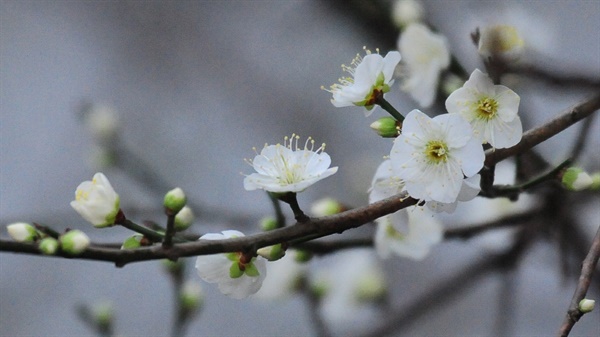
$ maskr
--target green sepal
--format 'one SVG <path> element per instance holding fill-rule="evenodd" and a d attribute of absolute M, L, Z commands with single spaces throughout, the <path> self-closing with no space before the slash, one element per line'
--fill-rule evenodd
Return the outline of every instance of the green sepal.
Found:
<path fill-rule="evenodd" d="M 234 279 L 241 277 L 244 273 L 245 272 L 241 270 L 238 263 L 237 262 L 233 262 L 230 268 L 230 277 Z"/>
<path fill-rule="evenodd" d="M 253 257 L 253 260 L 249 263 L 245 265 L 245 269 L 244 272 L 247 276 L 252 277 L 257 277 L 261 274 L 260 273 L 252 261 L 255 259 Z"/>

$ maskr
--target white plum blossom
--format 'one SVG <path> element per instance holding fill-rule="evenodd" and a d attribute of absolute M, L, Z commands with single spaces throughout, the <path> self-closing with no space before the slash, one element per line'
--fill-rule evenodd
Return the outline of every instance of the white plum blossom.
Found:
<path fill-rule="evenodd" d="M 443 228 L 439 221 L 435 219 L 431 213 L 427 212 L 422 207 L 411 207 L 380 218 L 376 219 L 377 227 L 375 238 L 375 248 L 378 254 L 383 258 L 388 258 L 391 254 L 416 260 L 423 260 L 429 253 L 431 247 L 441 242 L 443 235 Z"/>
<path fill-rule="evenodd" d="M 519 59 L 524 49 L 524 42 L 515 26 L 507 25 L 495 25 L 491 26 L 488 26 L 481 29 L 478 44 L 478 53 L 485 59 L 496 57 L 505 62 L 512 62 Z"/>
<path fill-rule="evenodd" d="M 119 196 L 115 191 L 108 180 L 103 173 L 96 173 L 91 181 L 85 181 L 78 186 L 75 193 L 75 199 L 70 204 L 83 218 L 98 228 L 112 226 L 120 209 L 119 203 L 120 201 Z"/>
<path fill-rule="evenodd" d="M 456 201 L 452 203 L 443 203 L 432 201 L 426 203 L 429 209 L 437 213 L 442 212 L 453 213 L 456 208 L 459 201 L 464 202 L 469 201 L 473 199 L 478 195 L 481 190 L 480 186 L 481 176 L 478 174 L 465 179 L 463 179 L 462 185 L 458 195 Z"/>
<path fill-rule="evenodd" d="M 200 277 L 205 281 L 209 283 L 217 283 L 220 291 L 226 295 L 236 299 L 241 299 L 257 292 L 260 288 L 266 276 L 266 261 L 260 257 L 254 257 L 250 258 L 242 253 L 228 253 L 198 256 L 195 266 Z M 235 230 L 227 230 L 220 233 L 209 233 L 202 236 L 199 240 L 220 240 L 244 236 L 244 234 Z"/>
<path fill-rule="evenodd" d="M 281 193 L 288 192 L 301 192 L 311 185 L 320 180 L 330 176 L 337 172 L 337 167 L 330 168 L 331 160 L 330 156 L 324 152 L 325 144 L 323 144 L 316 150 L 314 150 L 314 140 L 309 137 L 306 141 L 304 148 L 298 148 L 298 141 L 300 137 L 296 135 L 284 138 L 284 144 L 266 145 L 254 159 L 248 162 L 253 166 L 257 173 L 253 173 L 245 177 L 244 182 L 244 188 L 247 190 L 263 189 L 269 192 Z"/>
<path fill-rule="evenodd" d="M 331 85 L 329 89 L 321 88 L 332 93 L 331 103 L 336 107 L 361 106 L 366 107 L 365 116 L 369 116 L 375 106 L 377 98 L 389 91 L 394 82 L 393 77 L 395 69 L 401 58 L 399 51 L 389 51 L 384 58 L 378 53 L 373 53 L 365 48 L 366 56 L 363 57 L 358 54 L 352 61 L 350 66 L 342 65 L 342 69 L 350 74 L 351 76 L 339 78 L 339 83 Z"/>
<path fill-rule="evenodd" d="M 518 109 L 521 97 L 504 85 L 494 85 L 491 79 L 476 68 L 462 87 L 452 93 L 447 99 L 445 104 L 449 114 L 461 114 L 472 126 L 475 137 L 483 143 L 488 143 L 495 148 L 506 148 L 514 146 L 521 140 L 523 131 L 521 121 L 518 115 Z"/>
<path fill-rule="evenodd" d="M 435 201 L 443 203 L 452 203 L 456 201 L 463 184 L 464 177 L 470 177 L 478 173 L 483 166 L 485 157 L 483 149 L 479 141 L 473 137 L 472 129 L 468 122 L 459 115 L 453 114 L 444 114 L 431 118 L 418 110 L 413 110 L 406 117 L 403 123 L 402 134 L 395 139 L 390 156 L 391 164 L 398 177 L 404 181 L 406 190 L 411 197 L 425 201 Z"/>
<path fill-rule="evenodd" d="M 423 20 L 425 12 L 423 5 L 419 0 L 398 0 L 394 2 L 392 9 L 392 19 L 397 27 L 402 28 L 414 22 L 418 22 Z"/>
<path fill-rule="evenodd" d="M 415 101 L 422 107 L 429 107 L 433 102 L 436 97 L 440 74 L 444 70 L 450 65 L 451 58 L 446 38 L 441 35 L 434 33 L 426 26 L 420 23 L 410 23 L 400 36 L 398 42 L 398 48 L 403 57 L 401 69 L 404 80 L 401 87 L 402 90 L 408 92 Z"/>

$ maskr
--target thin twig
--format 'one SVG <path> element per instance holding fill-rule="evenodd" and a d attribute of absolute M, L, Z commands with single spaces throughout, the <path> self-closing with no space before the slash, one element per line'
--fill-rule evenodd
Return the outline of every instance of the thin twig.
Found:
<path fill-rule="evenodd" d="M 578 284 L 572 299 L 564 321 L 559 331 L 559 336 L 564 337 L 568 336 L 575 323 L 582 317 L 584 313 L 579 308 L 580 301 L 585 298 L 588 289 L 591 283 L 592 276 L 600 257 L 600 226 L 594 238 L 594 239 L 591 247 L 587 255 L 582 264 L 582 268 Z"/>

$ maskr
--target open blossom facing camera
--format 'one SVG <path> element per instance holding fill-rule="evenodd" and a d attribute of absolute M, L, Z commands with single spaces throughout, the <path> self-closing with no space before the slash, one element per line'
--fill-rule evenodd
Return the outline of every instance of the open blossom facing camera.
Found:
<path fill-rule="evenodd" d="M 195 266 L 200 277 L 207 282 L 212 283 L 217 283 L 220 291 L 224 294 L 236 299 L 241 299 L 257 292 L 260 288 L 266 276 L 266 261 L 260 257 L 249 257 L 241 253 L 230 253 L 198 256 Z M 203 235 L 199 240 L 220 240 L 245 236 L 241 232 L 233 230 L 227 230 L 220 233 L 211 233 Z"/>
<path fill-rule="evenodd" d="M 106 177 L 101 173 L 96 173 L 91 181 L 85 181 L 79 185 L 75 193 L 75 200 L 70 203 L 73 208 L 85 219 L 96 227 L 105 227 L 113 225 L 120 208 L 119 203 L 119 196 L 114 190 Z"/>
<path fill-rule="evenodd" d="M 403 62 L 402 73 L 404 78 L 401 89 L 409 93 L 414 100 L 422 107 L 427 107 L 431 105 L 436 97 L 440 74 L 444 70 L 450 65 L 450 53 L 446 39 L 441 35 L 433 33 L 429 28 L 420 23 L 411 23 L 400 36 L 398 42 L 398 47 L 403 56 Z"/>
<path fill-rule="evenodd" d="M 343 70 L 349 73 L 351 76 L 339 78 L 339 83 L 331 85 L 329 89 L 321 88 L 334 94 L 331 101 L 335 107 L 362 106 L 366 107 L 365 116 L 370 115 L 378 97 L 389 91 L 394 82 L 393 77 L 395 69 L 401 58 L 400 53 L 396 51 L 388 52 L 384 58 L 377 53 L 373 54 L 368 50 L 366 50 L 367 55 L 362 58 L 359 54 L 352 61 L 350 66 L 342 65 Z"/>
<path fill-rule="evenodd" d="M 395 139 L 390 156 L 391 164 L 399 178 L 404 180 L 406 190 L 411 197 L 425 201 L 435 201 L 443 203 L 451 203 L 456 201 L 462 186 L 464 177 L 470 177 L 478 173 L 482 167 L 485 158 L 483 149 L 480 142 L 473 135 L 471 125 L 459 115 L 453 114 L 446 114 L 431 118 L 417 110 L 413 110 L 407 116 L 403 124 L 402 134 Z"/>
<path fill-rule="evenodd" d="M 521 121 L 517 114 L 520 101 L 520 96 L 504 85 L 494 85 L 492 81 L 487 75 L 476 69 L 462 88 L 455 91 L 447 98 L 445 106 L 449 113 L 461 115 L 472 125 L 475 137 L 484 143 L 488 143 L 495 148 L 506 148 L 514 146 L 521 140 L 523 131 Z"/>
<path fill-rule="evenodd" d="M 314 150 L 314 140 L 309 137 L 306 141 L 304 148 L 298 148 L 298 142 L 300 137 L 296 135 L 284 138 L 284 144 L 269 145 L 264 147 L 261 151 L 252 161 L 248 161 L 254 168 L 257 173 L 253 173 L 245 177 L 244 182 L 244 189 L 249 190 L 262 189 L 271 192 L 279 193 L 290 192 L 300 192 L 316 182 L 332 175 L 337 171 L 337 167 L 330 168 L 331 160 L 330 156 L 324 152 L 325 144 L 322 144 L 318 149 Z"/>

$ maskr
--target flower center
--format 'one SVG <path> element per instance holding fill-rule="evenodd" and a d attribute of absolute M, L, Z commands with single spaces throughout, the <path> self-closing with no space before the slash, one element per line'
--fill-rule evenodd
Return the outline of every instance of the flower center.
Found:
<path fill-rule="evenodd" d="M 426 146 L 425 153 L 426 157 L 431 161 L 429 162 L 438 163 L 442 163 L 447 161 L 448 157 L 448 148 L 445 142 L 439 141 L 429 141 Z"/>
<path fill-rule="evenodd" d="M 476 105 L 477 111 L 479 118 L 485 119 L 489 120 L 494 118 L 496 116 L 498 108 L 498 102 L 494 99 L 486 97 L 479 100 Z"/>

